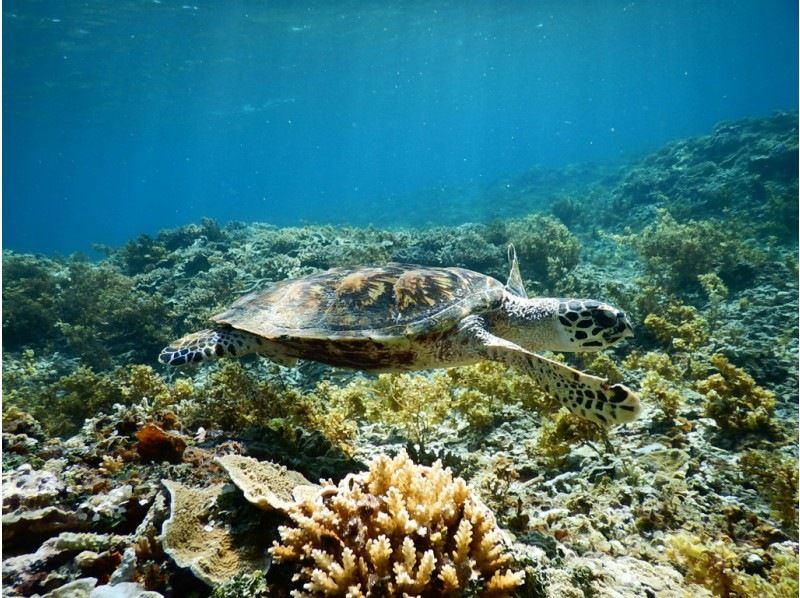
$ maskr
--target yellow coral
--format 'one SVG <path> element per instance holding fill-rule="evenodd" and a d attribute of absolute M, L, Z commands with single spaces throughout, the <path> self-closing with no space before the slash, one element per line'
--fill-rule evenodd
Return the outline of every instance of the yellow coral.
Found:
<path fill-rule="evenodd" d="M 663 377 L 656 371 L 648 371 L 641 383 L 641 396 L 645 401 L 655 405 L 660 410 L 660 419 L 671 423 L 677 416 L 682 402 L 681 394 Z"/>
<path fill-rule="evenodd" d="M 746 453 L 740 457 L 740 462 L 744 476 L 755 485 L 759 492 L 767 498 L 773 511 L 780 521 L 796 535 L 798 523 L 798 465 L 797 458 L 772 451 L 754 450 Z"/>
<path fill-rule="evenodd" d="M 557 404 L 536 383 L 532 378 L 502 364 L 486 361 L 472 365 L 448 369 L 430 374 L 381 374 L 375 379 L 358 378 L 339 389 L 329 382 L 321 382 L 311 396 L 312 403 L 319 407 L 308 416 L 315 429 L 320 429 L 325 436 L 345 450 L 354 432 L 347 432 L 353 421 L 364 418 L 370 421 L 376 421 L 399 427 L 410 441 L 424 446 L 429 442 L 443 421 L 455 412 L 462 416 L 471 426 L 479 428 L 491 422 L 504 405 L 520 402 L 523 407 L 543 411 L 550 410 Z"/>
<path fill-rule="evenodd" d="M 477 581 L 482 595 L 504 596 L 524 581 L 524 572 L 512 570 L 505 540 L 490 511 L 473 496 L 462 479 L 456 478 L 438 462 L 430 467 L 415 465 L 404 452 L 393 459 L 382 455 L 373 460 L 369 471 L 347 477 L 336 487 L 329 481 L 315 500 L 298 503 L 289 513 L 294 525 L 280 527 L 281 543 L 274 542 L 271 552 L 278 563 L 296 563 L 298 570 L 293 579 L 301 586 L 292 592 L 294 596 L 375 595 L 437 596 L 458 593 Z"/>

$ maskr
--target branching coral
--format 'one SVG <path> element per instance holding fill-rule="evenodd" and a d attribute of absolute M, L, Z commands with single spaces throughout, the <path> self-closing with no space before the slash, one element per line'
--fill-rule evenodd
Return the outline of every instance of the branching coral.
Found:
<path fill-rule="evenodd" d="M 382 455 L 371 462 L 369 471 L 346 477 L 338 486 L 328 483 L 315 500 L 298 504 L 289 513 L 294 525 L 280 527 L 281 543 L 275 542 L 270 552 L 278 563 L 295 563 L 297 571 L 293 579 L 299 586 L 291 593 L 295 596 L 342 596 L 393 595 L 424 596 L 459 595 L 469 587 L 478 587 L 479 595 L 504 596 L 523 582 L 525 574 L 512 569 L 505 541 L 490 511 L 474 497 L 462 479 L 455 478 L 437 462 L 431 467 L 415 465 L 405 453 L 392 459 Z"/>
<path fill-rule="evenodd" d="M 718 372 L 697 383 L 697 390 L 706 397 L 705 415 L 713 418 L 726 432 L 750 432 L 775 433 L 775 425 L 773 415 L 775 400 L 773 393 L 757 385 L 754 379 L 742 369 L 735 366 L 723 355 L 717 354 L 711 357 L 710 361 L 717 368 Z"/>

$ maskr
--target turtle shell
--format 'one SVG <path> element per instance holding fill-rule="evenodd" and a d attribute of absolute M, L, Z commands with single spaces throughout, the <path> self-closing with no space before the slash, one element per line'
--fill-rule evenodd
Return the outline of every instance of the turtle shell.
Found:
<path fill-rule="evenodd" d="M 504 293 L 504 286 L 495 279 L 473 271 L 459 268 L 437 268 L 406 264 L 391 263 L 383 267 L 338 268 L 300 278 L 280 282 L 265 291 L 252 293 L 239 299 L 227 310 L 213 317 L 213 321 L 231 326 L 269 339 L 306 338 L 391 340 L 446 330 L 452 327 L 466 315 L 494 310 L 499 307 Z"/>

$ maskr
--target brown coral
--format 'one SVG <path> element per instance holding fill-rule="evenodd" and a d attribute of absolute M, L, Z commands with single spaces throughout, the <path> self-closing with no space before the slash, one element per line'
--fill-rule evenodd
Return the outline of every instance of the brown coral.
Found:
<path fill-rule="evenodd" d="M 152 423 L 147 423 L 141 429 L 137 431 L 136 436 L 138 441 L 136 449 L 143 462 L 161 462 L 180 463 L 182 459 L 184 450 L 186 449 L 186 443 L 183 439 L 176 435 L 168 433 Z"/>
<path fill-rule="evenodd" d="M 295 596 L 340 596 L 393 595 L 424 596 L 458 595 L 470 586 L 484 596 L 504 596 L 524 581 L 524 573 L 509 568 L 511 557 L 506 551 L 505 541 L 490 511 L 472 495 L 463 479 L 455 477 L 437 461 L 432 467 L 415 465 L 404 452 L 396 457 L 378 456 L 371 464 L 369 471 L 346 477 L 338 486 L 328 483 L 313 501 L 301 502 L 288 513 L 295 525 L 280 527 L 281 543 L 274 543 L 271 552 L 278 563 L 296 562 L 299 568 L 293 579 L 302 588 L 294 591 Z"/>

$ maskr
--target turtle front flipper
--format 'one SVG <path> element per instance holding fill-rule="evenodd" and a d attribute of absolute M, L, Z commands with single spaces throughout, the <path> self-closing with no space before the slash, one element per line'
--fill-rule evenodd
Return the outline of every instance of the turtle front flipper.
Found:
<path fill-rule="evenodd" d="M 487 331 L 479 320 L 462 327 L 462 334 L 467 336 L 469 342 L 474 343 L 474 351 L 486 359 L 501 362 L 514 367 L 533 377 L 548 394 L 555 398 L 571 412 L 606 427 L 629 422 L 637 418 L 641 410 L 639 399 L 635 393 L 622 384 L 609 385 L 607 380 L 581 372 L 565 365 L 530 352 L 515 344 L 494 335 Z"/>
<path fill-rule="evenodd" d="M 159 356 L 159 361 L 164 364 L 172 366 L 180 366 L 188 364 L 205 362 L 228 356 L 237 357 L 253 353 L 264 353 L 272 359 L 280 363 L 284 363 L 278 351 L 271 347 L 272 343 L 256 335 L 229 327 L 203 330 L 189 334 L 174 342 L 162 350 Z"/>

